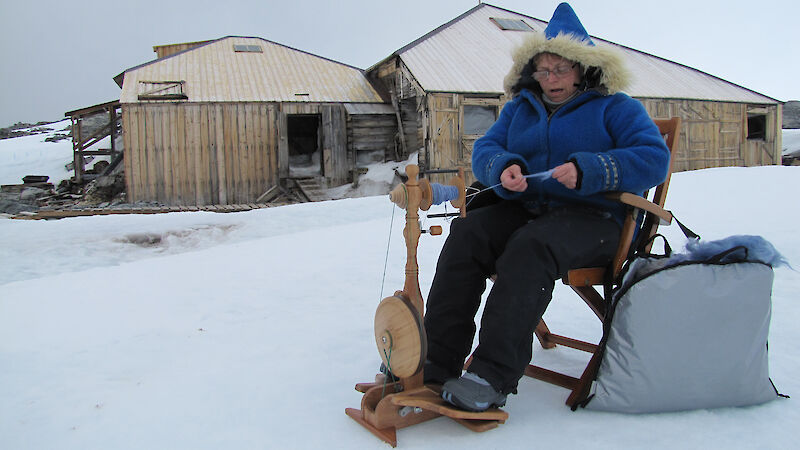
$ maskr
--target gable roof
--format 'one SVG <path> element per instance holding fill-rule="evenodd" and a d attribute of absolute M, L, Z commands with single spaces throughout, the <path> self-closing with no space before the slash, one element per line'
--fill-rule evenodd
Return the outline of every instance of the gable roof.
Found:
<path fill-rule="evenodd" d="M 543 33 L 547 22 L 508 10 L 483 3 L 398 50 L 378 64 L 370 68 L 368 72 L 394 57 L 399 57 L 412 73 L 416 80 L 426 92 L 503 93 L 503 79 L 512 66 L 511 53 L 531 32 L 502 30 L 490 19 L 497 18 L 521 20 L 531 27 L 534 32 Z M 673 98 L 771 104 L 779 101 L 751 90 L 690 67 L 592 36 L 593 41 L 599 46 L 614 46 L 621 52 L 632 75 L 632 84 L 626 92 L 633 97 L 646 98 Z"/>
<path fill-rule="evenodd" d="M 131 68 L 116 77 L 115 81 L 122 87 L 120 103 L 138 103 L 141 91 L 140 82 L 183 82 L 183 93 L 187 102 L 260 101 L 289 102 L 334 102 L 383 103 L 384 101 L 368 80 L 361 69 L 260 38 L 228 36 Z M 235 51 L 233 46 L 257 46 L 260 51 L 252 52 Z"/>

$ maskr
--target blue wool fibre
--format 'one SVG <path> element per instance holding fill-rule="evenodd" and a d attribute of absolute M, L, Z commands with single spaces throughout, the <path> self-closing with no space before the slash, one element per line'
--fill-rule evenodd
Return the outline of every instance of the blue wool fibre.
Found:
<path fill-rule="evenodd" d="M 540 172 L 528 175 L 525 176 L 525 178 L 537 180 L 543 182 L 551 178 L 554 171 L 554 169 L 550 169 L 550 170 Z"/>
<path fill-rule="evenodd" d="M 754 262 L 764 263 L 774 268 L 784 266 L 793 270 L 787 260 L 776 250 L 772 244 L 760 236 L 750 235 L 734 235 L 720 240 L 710 241 L 690 240 L 685 247 L 685 253 L 675 253 L 666 258 L 636 258 L 624 278 L 623 286 L 628 286 L 644 276 L 661 269 L 677 265 L 684 262 L 701 262 L 706 261 L 726 251 L 739 247 L 747 248 L 746 252 L 740 248 L 729 253 L 719 261 L 723 263 Z"/>
<path fill-rule="evenodd" d="M 740 246 L 747 248 L 747 256 L 742 252 L 733 252 L 722 259 L 722 262 L 747 261 L 763 262 L 773 267 L 791 267 L 787 260 L 778 252 L 772 244 L 761 236 L 751 235 L 734 235 L 719 240 L 709 241 L 690 240 L 685 247 L 686 251 L 685 258 L 692 260 L 703 260 L 714 256 L 726 250 Z"/>

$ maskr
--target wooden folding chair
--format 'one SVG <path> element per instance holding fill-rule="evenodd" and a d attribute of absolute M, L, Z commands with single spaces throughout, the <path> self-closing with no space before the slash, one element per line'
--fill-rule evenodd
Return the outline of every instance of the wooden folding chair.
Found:
<path fill-rule="evenodd" d="M 652 201 L 631 193 L 609 193 L 608 197 L 628 205 L 628 213 L 622 227 L 619 247 L 611 265 L 607 267 L 595 267 L 570 270 L 562 280 L 564 284 L 569 285 L 586 303 L 602 322 L 606 316 L 607 300 L 594 286 L 604 286 L 606 291 L 612 287 L 628 257 L 636 230 L 639 216 L 643 210 L 646 214 L 637 234 L 645 239 L 655 236 L 660 223 L 671 224 L 672 214 L 664 209 L 665 200 L 671 176 L 674 150 L 676 139 L 680 132 L 680 117 L 654 120 L 664 138 L 671 154 L 669 171 L 665 181 L 656 187 Z M 543 348 L 550 349 L 559 344 L 593 354 L 580 379 L 531 364 L 526 368 L 525 375 L 567 388 L 571 391 L 566 403 L 574 408 L 587 397 L 602 357 L 598 344 L 591 343 L 551 333 L 543 319 L 534 331 Z"/>

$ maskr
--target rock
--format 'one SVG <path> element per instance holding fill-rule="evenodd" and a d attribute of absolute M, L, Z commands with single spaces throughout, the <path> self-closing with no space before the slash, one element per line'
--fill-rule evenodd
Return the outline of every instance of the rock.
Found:
<path fill-rule="evenodd" d="M 85 190 L 85 193 L 79 205 L 89 206 L 88 205 L 96 206 L 100 204 L 110 202 L 115 198 L 125 191 L 125 184 L 124 171 L 117 174 L 99 177 L 88 184 Z"/>
<path fill-rule="evenodd" d="M 109 162 L 104 160 L 100 160 L 93 165 L 93 169 L 94 173 L 98 174 L 102 174 L 110 164 Z"/>
<path fill-rule="evenodd" d="M 40 122 L 33 124 L 19 122 L 9 127 L 0 128 L 0 139 L 4 139 L 30 135 L 41 134 L 52 131 L 54 130 L 43 126 L 54 122 Z"/>
<path fill-rule="evenodd" d="M 72 135 L 68 134 L 56 133 L 55 134 L 49 137 L 45 138 L 45 142 L 57 142 L 66 139 L 70 139 Z"/>
<path fill-rule="evenodd" d="M 37 206 L 7 199 L 0 199 L 0 213 L 11 214 L 18 214 L 22 212 L 34 212 L 39 209 Z"/>
<path fill-rule="evenodd" d="M 38 183 L 45 183 L 49 180 L 49 176 L 43 175 L 27 175 L 22 178 L 23 183 L 27 184 Z"/>
<path fill-rule="evenodd" d="M 41 189 L 33 187 L 24 188 L 19 195 L 19 201 L 25 203 L 34 204 L 38 198 L 43 196 L 48 195 L 48 191 Z"/>
<path fill-rule="evenodd" d="M 783 107 L 783 124 L 782 128 L 787 129 L 793 129 L 800 128 L 800 101 L 787 101 Z"/>

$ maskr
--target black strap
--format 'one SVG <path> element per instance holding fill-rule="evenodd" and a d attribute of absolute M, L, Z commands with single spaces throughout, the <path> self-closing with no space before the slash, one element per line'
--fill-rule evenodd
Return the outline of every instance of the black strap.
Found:
<path fill-rule="evenodd" d="M 783 398 L 791 398 L 790 396 L 783 394 L 780 393 L 775 386 L 773 381 L 769 378 L 770 383 L 771 383 L 773 388 L 775 391 L 776 395 Z"/>
<path fill-rule="evenodd" d="M 744 251 L 744 256 L 742 260 L 748 260 L 748 248 L 742 245 L 739 246 L 736 246 L 721 252 L 708 259 L 708 263 L 715 264 L 719 264 L 726 257 L 738 251 Z"/>
<path fill-rule="evenodd" d="M 672 253 L 672 249 L 666 237 L 659 233 L 652 236 L 640 244 L 637 252 L 640 256 L 655 257 L 670 257 Z M 662 255 L 653 254 L 652 252 L 645 252 L 644 250 L 647 246 L 652 244 L 658 236 L 662 238 L 664 247 L 664 254 Z"/>
<path fill-rule="evenodd" d="M 673 214 L 673 218 L 678 224 L 683 233 L 687 238 L 691 239 L 695 239 L 699 240 L 700 236 L 695 233 L 690 229 L 680 222 Z"/>

